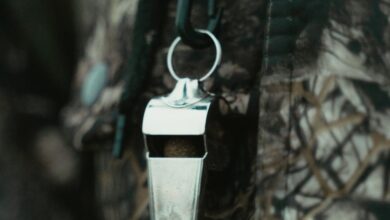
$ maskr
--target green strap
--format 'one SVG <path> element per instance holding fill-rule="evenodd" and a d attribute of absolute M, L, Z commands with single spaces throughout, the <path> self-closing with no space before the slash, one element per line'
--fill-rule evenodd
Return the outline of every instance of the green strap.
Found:
<path fill-rule="evenodd" d="M 114 141 L 113 156 L 120 157 L 122 152 L 126 121 L 126 117 L 130 115 L 132 108 L 134 102 L 139 95 L 148 73 L 152 56 L 155 48 L 155 34 L 151 40 L 146 38 L 152 33 L 156 33 L 159 28 L 160 15 L 159 10 L 162 7 L 156 1 L 150 0 L 139 0 L 138 8 L 134 27 L 132 45 L 132 50 L 126 65 L 122 73 L 125 77 L 126 85 L 119 104 L 119 115 L 117 121 L 116 132 Z"/>

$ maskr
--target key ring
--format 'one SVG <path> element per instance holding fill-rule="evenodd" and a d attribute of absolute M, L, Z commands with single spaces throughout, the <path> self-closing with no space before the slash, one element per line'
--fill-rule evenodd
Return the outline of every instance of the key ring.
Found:
<path fill-rule="evenodd" d="M 201 33 L 206 34 L 211 38 L 215 46 L 216 51 L 216 55 L 214 63 L 210 70 L 201 78 L 198 80 L 201 81 L 201 82 L 205 80 L 209 77 L 210 77 L 212 73 L 216 70 L 219 65 L 221 61 L 222 53 L 222 51 L 220 43 L 216 37 L 215 38 L 214 34 L 207 30 L 201 29 L 196 30 Z M 167 57 L 167 65 L 170 73 L 173 78 L 177 80 L 183 79 L 178 76 L 173 68 L 172 61 L 173 54 L 174 50 L 179 42 L 181 41 L 181 37 L 179 35 L 172 43 L 169 49 Z"/>

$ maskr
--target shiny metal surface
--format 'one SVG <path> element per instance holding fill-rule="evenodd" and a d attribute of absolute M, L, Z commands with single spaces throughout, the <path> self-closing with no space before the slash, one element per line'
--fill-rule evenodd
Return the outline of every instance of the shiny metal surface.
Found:
<path fill-rule="evenodd" d="M 148 170 L 151 215 L 153 220 L 196 220 L 198 216 L 201 197 L 202 193 L 203 173 L 205 169 L 204 164 L 207 156 L 206 127 L 208 115 L 211 104 L 214 99 L 213 95 L 203 91 L 198 82 L 205 80 L 214 72 L 221 60 L 221 47 L 217 39 L 209 31 L 200 31 L 209 35 L 214 42 L 217 50 L 215 63 L 210 71 L 203 77 L 199 80 L 195 79 L 183 78 L 178 77 L 175 73 L 172 66 L 172 58 L 173 50 L 181 38 L 177 38 L 172 44 L 168 54 L 168 67 L 173 77 L 178 80 L 174 89 L 169 95 L 152 99 L 146 107 L 143 120 L 142 131 L 144 135 L 145 144 L 148 151 L 146 155 L 147 160 Z M 164 145 L 162 140 L 172 138 L 180 137 L 198 136 L 203 140 L 201 145 L 203 153 L 195 157 L 189 157 L 187 153 L 181 157 L 164 157 Z M 184 149 L 191 146 L 192 142 L 183 142 L 187 144 L 175 146 L 176 150 Z"/>
<path fill-rule="evenodd" d="M 220 43 L 216 37 L 215 38 L 214 34 L 207 30 L 199 29 L 197 29 L 198 32 L 206 34 L 211 38 L 215 46 L 216 51 L 216 55 L 214 63 L 210 70 L 202 77 L 198 81 L 203 81 L 213 74 L 218 67 L 221 62 L 222 54 L 222 48 Z M 173 68 L 172 62 L 173 54 L 174 50 L 179 42 L 181 41 L 181 37 L 177 37 L 172 43 L 169 49 L 167 59 L 167 64 L 169 71 L 173 78 L 177 80 L 183 79 L 178 76 Z"/>
<path fill-rule="evenodd" d="M 184 79 L 179 79 L 174 89 L 168 96 L 164 97 L 163 96 L 163 101 L 168 105 L 176 108 L 185 107 L 193 104 L 203 99 L 210 94 L 208 94 L 199 88 L 199 81 L 197 80 L 192 80 L 188 78 L 182 78 Z"/>
<path fill-rule="evenodd" d="M 197 218 L 201 191 L 203 166 L 206 155 L 202 158 L 152 158 L 147 156 L 148 165 L 149 189 L 151 200 L 151 209 L 152 219 L 157 220 L 196 220 Z"/>
<path fill-rule="evenodd" d="M 209 98 L 184 108 L 173 108 L 165 104 L 165 102 L 161 99 L 151 100 L 147 106 L 144 114 L 143 127 L 143 133 L 147 135 L 203 135 L 205 132 L 205 128 L 208 110 L 210 106 L 210 102 L 206 102 Z"/>
<path fill-rule="evenodd" d="M 206 121 L 211 102 L 213 100 L 213 96 L 205 93 L 198 89 L 198 84 L 196 80 L 183 79 L 179 80 L 175 89 L 169 96 L 152 99 L 147 106 L 144 114 L 142 132 L 147 135 L 202 135 L 205 133 Z"/>
<path fill-rule="evenodd" d="M 180 79 L 172 93 L 168 96 L 155 98 L 150 101 L 145 110 L 142 130 L 145 137 L 145 144 L 148 150 L 146 157 L 148 168 L 148 181 L 149 187 L 151 215 L 153 220 L 196 220 L 199 212 L 204 169 L 204 163 L 207 157 L 207 145 L 205 136 L 208 113 L 212 102 L 214 98 L 211 94 L 204 93 L 200 88 L 197 80 L 184 79 Z M 192 136 L 197 136 L 202 137 L 204 151 L 203 155 L 196 157 L 175 157 L 151 156 L 148 139 L 154 136 L 163 137 Z"/>

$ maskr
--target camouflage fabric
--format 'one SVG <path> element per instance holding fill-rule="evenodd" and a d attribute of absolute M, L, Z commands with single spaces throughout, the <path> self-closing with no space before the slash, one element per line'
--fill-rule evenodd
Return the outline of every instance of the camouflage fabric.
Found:
<path fill-rule="evenodd" d="M 389 3 L 376 1 L 269 1 L 269 45 L 261 87 L 261 103 L 258 162 L 259 167 L 258 184 L 258 207 L 261 207 L 255 219 L 387 219 L 389 215 L 389 179 L 388 158 L 390 146 L 388 124 L 389 83 L 388 70 L 389 66 L 388 55 L 389 38 L 388 33 Z M 304 25 L 288 35 L 295 38 L 293 47 L 287 59 L 282 60 L 271 42 L 286 35 L 272 29 L 284 17 L 291 16 Z M 282 3 L 298 6 L 299 14 L 283 14 L 279 8 Z"/>
<path fill-rule="evenodd" d="M 205 202 L 204 219 L 385 219 L 388 205 L 388 158 L 389 138 L 387 132 L 388 75 L 388 32 L 389 4 L 384 1 L 299 0 L 239 1 L 228 0 L 220 3 L 225 8 L 219 38 L 223 47 L 223 62 L 217 73 L 203 87 L 224 97 L 219 107 L 224 117 L 223 124 L 216 127 L 216 144 L 220 146 L 216 166 L 210 170 Z M 96 194 L 105 219 L 148 219 L 148 201 L 143 141 L 140 129 L 144 107 L 151 97 L 168 93 L 176 83 L 168 73 L 165 64 L 166 51 L 174 37 L 173 19 L 176 1 L 157 3 L 151 1 L 123 0 L 85 2 L 97 23 L 87 21 L 85 29 L 89 30 L 85 55 L 80 60 L 75 85 L 73 100 L 64 112 L 65 126 L 74 145 L 80 149 L 94 149 L 96 176 Z M 207 70 L 213 58 L 212 48 L 202 51 L 194 51 L 180 44 L 175 53 L 175 65 L 179 72 L 191 77 L 197 76 Z M 95 102 L 88 106 L 81 103 L 80 96 L 84 82 L 92 66 L 102 62 L 109 67 L 109 80 Z M 114 159 L 110 153 L 114 140 L 115 122 L 119 114 L 128 116 L 125 134 L 125 149 L 122 159 Z M 193 20 L 196 25 L 205 24 L 204 8 L 196 4 L 193 13 Z"/>

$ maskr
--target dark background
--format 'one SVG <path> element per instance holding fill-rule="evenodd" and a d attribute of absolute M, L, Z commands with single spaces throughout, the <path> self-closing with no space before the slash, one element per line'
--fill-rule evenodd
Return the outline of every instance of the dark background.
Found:
<path fill-rule="evenodd" d="M 90 156 L 76 153 L 64 139 L 61 129 L 61 109 L 66 103 L 70 94 L 71 79 L 74 72 L 76 59 L 80 51 L 79 46 L 82 42 L 77 41 L 78 37 L 77 7 L 72 0 L 65 1 L 57 0 L 1 0 L 0 5 L 0 219 L 96 219 L 91 210 L 94 206 L 93 197 L 93 185 L 90 178 L 94 170 L 87 164 L 92 164 Z"/>

